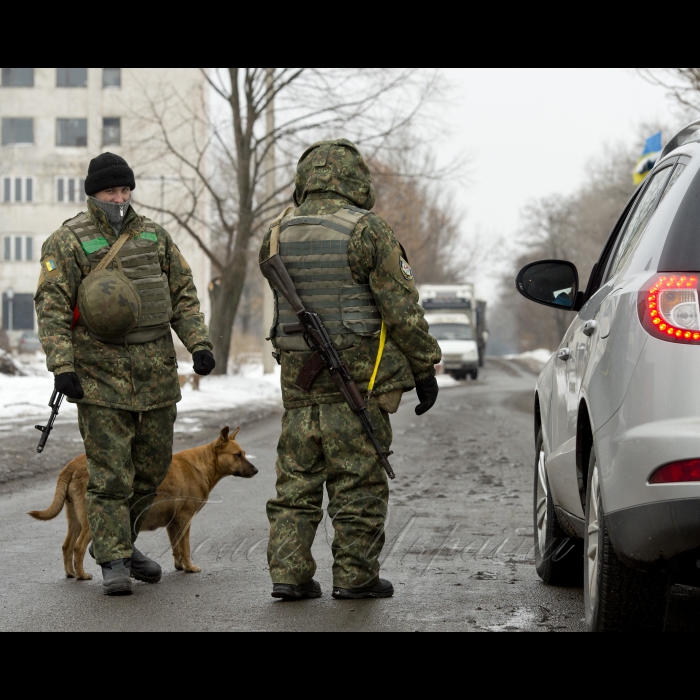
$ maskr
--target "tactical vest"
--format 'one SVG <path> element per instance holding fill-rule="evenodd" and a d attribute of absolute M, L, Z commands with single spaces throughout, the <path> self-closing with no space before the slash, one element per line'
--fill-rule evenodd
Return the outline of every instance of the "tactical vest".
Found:
<path fill-rule="evenodd" d="M 91 332 L 91 336 L 100 342 L 138 344 L 158 339 L 169 332 L 172 315 L 171 299 L 167 275 L 161 271 L 155 224 L 145 217 L 140 217 L 141 232 L 127 241 L 117 255 L 124 274 L 137 289 L 141 304 L 141 312 L 137 326 L 124 337 L 108 339 L 102 338 Z M 82 213 L 65 223 L 78 239 L 92 269 L 96 267 L 109 250 L 110 246 L 103 234 L 86 213 Z M 109 265 L 114 268 L 116 260 Z"/>
<path fill-rule="evenodd" d="M 305 306 L 319 314 L 328 332 L 338 349 L 346 349 L 359 343 L 360 338 L 379 334 L 381 327 L 381 316 L 369 286 L 356 284 L 348 260 L 348 249 L 350 237 L 358 221 L 369 212 L 352 206 L 347 206 L 334 214 L 321 216 L 287 216 L 280 223 L 279 253 L 295 285 L 297 292 Z M 288 336 L 284 333 L 283 324 L 299 322 L 293 310 L 279 293 L 275 291 L 275 314 L 271 335 L 273 345 L 279 350 L 294 351 L 308 350 L 306 343 L 299 335 Z"/>

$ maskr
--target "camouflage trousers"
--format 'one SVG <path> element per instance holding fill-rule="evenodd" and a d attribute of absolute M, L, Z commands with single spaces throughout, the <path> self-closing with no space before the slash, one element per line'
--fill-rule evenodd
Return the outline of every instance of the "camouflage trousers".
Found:
<path fill-rule="evenodd" d="M 268 548 L 268 562 L 273 583 L 303 584 L 314 576 L 316 566 L 311 550 L 317 528 L 323 517 L 322 503 L 324 482 L 329 496 L 328 513 L 334 530 L 333 546 L 333 586 L 354 587 L 370 585 L 379 576 L 378 558 L 384 544 L 384 529 L 389 493 L 387 478 L 359 421 L 346 403 L 333 403 L 286 410 L 282 423 L 282 432 L 278 445 L 276 497 L 268 501 L 267 513 L 270 524 L 270 538 Z M 393 438 L 388 414 L 380 410 L 373 398 L 368 406 L 382 450 L 388 450 Z"/>
<path fill-rule="evenodd" d="M 88 480 L 86 498 L 87 515 L 94 545 L 95 559 L 98 564 L 132 556 L 132 546 L 147 512 L 155 498 L 157 488 L 166 476 L 172 459 L 173 427 L 177 411 L 176 404 L 140 413 L 78 403 L 79 425 L 87 457 Z"/>

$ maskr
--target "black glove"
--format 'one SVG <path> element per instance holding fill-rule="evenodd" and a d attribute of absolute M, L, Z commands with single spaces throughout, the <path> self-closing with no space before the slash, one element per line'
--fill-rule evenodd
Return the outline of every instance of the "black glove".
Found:
<path fill-rule="evenodd" d="M 55 389 L 70 399 L 82 399 L 84 396 L 84 391 L 80 383 L 80 381 L 76 372 L 66 372 L 55 375 Z"/>
<path fill-rule="evenodd" d="M 201 350 L 193 353 L 193 371 L 199 375 L 209 375 L 216 365 L 214 357 L 211 351 L 207 350 Z"/>
<path fill-rule="evenodd" d="M 432 376 L 416 382 L 416 390 L 420 403 L 415 409 L 416 415 L 421 415 L 428 411 L 435 403 L 439 391 L 436 377 Z"/>

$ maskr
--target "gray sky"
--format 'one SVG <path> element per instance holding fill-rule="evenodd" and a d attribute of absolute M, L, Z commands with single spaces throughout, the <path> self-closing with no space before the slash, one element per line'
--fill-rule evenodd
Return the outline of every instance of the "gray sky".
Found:
<path fill-rule="evenodd" d="M 455 189 L 457 207 L 466 213 L 463 229 L 469 237 L 479 230 L 484 237 L 505 235 L 515 245 L 520 211 L 528 201 L 554 193 L 570 194 L 585 180 L 588 161 L 604 150 L 606 143 L 635 142 L 641 122 L 674 121 L 664 90 L 646 82 L 631 69 L 554 69 L 446 69 L 446 76 L 453 86 L 451 106 L 443 113 L 452 129 L 449 139 L 436 145 L 441 159 L 446 160 L 456 151 L 463 150 L 471 154 L 470 183 Z M 493 275 L 485 274 L 476 280 L 478 293 L 494 302 L 498 291 L 489 280 Z"/>

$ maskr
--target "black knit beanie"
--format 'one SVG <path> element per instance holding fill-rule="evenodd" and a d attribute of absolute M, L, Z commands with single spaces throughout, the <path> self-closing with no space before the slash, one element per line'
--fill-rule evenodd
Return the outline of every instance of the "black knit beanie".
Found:
<path fill-rule="evenodd" d="M 85 194 L 91 196 L 103 190 L 110 188 L 128 186 L 134 191 L 135 183 L 134 173 L 125 160 L 119 156 L 108 152 L 106 152 L 91 160 L 88 170 L 88 174 L 85 180 Z"/>

